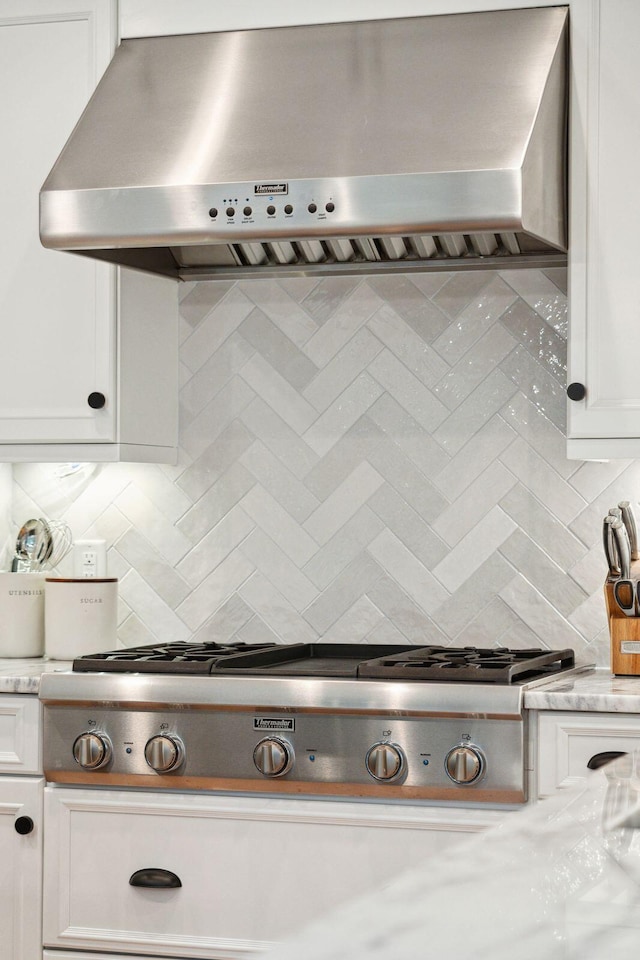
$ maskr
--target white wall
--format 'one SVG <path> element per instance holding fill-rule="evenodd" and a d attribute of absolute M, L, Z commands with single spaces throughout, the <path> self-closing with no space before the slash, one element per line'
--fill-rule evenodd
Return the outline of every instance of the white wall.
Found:
<path fill-rule="evenodd" d="M 200 0 L 120 0 L 120 34 L 122 38 L 212 31 L 217 31 L 322 22 L 334 22 L 468 12 L 483 10 L 555 5 L 554 0 L 539 0 L 535 4 L 528 0 L 433 0 L 397 0 L 393 5 L 384 0 L 276 0 L 266 3 L 261 0 L 239 0 L 226 4 Z"/>

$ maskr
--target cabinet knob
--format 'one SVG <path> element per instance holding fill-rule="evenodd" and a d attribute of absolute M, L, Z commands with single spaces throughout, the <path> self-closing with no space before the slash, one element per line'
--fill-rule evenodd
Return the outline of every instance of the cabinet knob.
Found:
<path fill-rule="evenodd" d="M 567 388 L 567 396 L 573 401 L 580 401 L 584 399 L 586 395 L 586 388 L 583 383 L 573 382 Z"/>
<path fill-rule="evenodd" d="M 28 816 L 21 816 L 16 819 L 14 826 L 17 833 L 21 835 L 26 835 L 32 832 L 34 828 L 34 822 L 32 818 Z"/>
<path fill-rule="evenodd" d="M 106 402 L 106 398 L 104 394 L 100 392 L 92 392 L 88 397 L 88 405 L 93 409 L 101 409 L 105 406 Z"/>

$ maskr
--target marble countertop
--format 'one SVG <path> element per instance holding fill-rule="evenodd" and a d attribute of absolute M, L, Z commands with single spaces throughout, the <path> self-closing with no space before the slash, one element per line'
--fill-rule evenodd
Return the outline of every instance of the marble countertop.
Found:
<path fill-rule="evenodd" d="M 396 878 L 376 891 L 337 909 L 264 954 L 263 960 L 417 960 L 541 960 L 628 960 L 637 953 L 640 942 L 640 830 L 622 826 L 611 830 L 611 824 L 638 822 L 640 780 L 627 776 L 614 776 L 608 768 L 593 772 L 585 784 L 512 814 L 497 827 L 465 841 Z M 640 754 L 634 759 L 640 770 Z M 635 819 L 626 815 L 635 809 Z"/>
<path fill-rule="evenodd" d="M 38 695 L 42 673 L 71 669 L 71 661 L 63 661 L 49 660 L 43 657 L 28 659 L 0 659 L 0 693 L 10 693 Z"/>
<path fill-rule="evenodd" d="M 529 690 L 525 692 L 524 703 L 527 709 L 542 710 L 640 713 L 640 677 L 615 677 L 607 670 L 596 670 L 565 679 L 559 679 Z"/>

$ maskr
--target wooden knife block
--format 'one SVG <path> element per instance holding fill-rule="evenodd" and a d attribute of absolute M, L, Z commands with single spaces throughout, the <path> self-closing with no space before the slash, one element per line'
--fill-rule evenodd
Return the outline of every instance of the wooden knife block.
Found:
<path fill-rule="evenodd" d="M 635 676 L 640 675 L 640 616 L 628 617 L 621 611 L 616 602 L 613 591 L 613 584 L 607 580 L 604 586 L 604 590 L 610 635 L 611 655 L 611 670 L 614 675 L 629 676 Z M 640 575 L 640 561 L 635 561 L 632 567 L 631 577 L 637 579 Z M 624 651 L 623 647 L 629 644 L 633 644 L 631 651 Z"/>

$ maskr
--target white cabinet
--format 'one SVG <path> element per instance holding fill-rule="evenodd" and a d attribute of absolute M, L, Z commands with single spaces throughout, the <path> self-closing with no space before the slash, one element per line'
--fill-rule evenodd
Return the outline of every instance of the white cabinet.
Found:
<path fill-rule="evenodd" d="M 38 192 L 112 55 L 116 40 L 116 0 L 0 0 L 0 80 L 4 93 L 0 106 L 3 147 L 1 152 L 0 311 L 2 346 L 0 353 L 0 460 L 173 460 L 177 427 L 177 285 L 172 282 L 122 271 L 86 258 L 47 250 L 40 245 L 38 229 Z"/>
<path fill-rule="evenodd" d="M 40 705 L 36 697 L 9 695 L 0 697 L 0 953 L 2 960 L 32 960 L 41 956 L 43 796 L 44 781 L 40 774 Z M 36 774 L 36 776 L 19 776 L 15 774 Z"/>
<path fill-rule="evenodd" d="M 4 960 L 32 960 L 41 956 L 42 854 L 42 799 L 44 780 L 40 778 L 1 776 L 0 781 L 0 908 L 0 954 Z"/>
<path fill-rule="evenodd" d="M 561 788 L 574 784 L 587 777 L 589 761 L 597 755 L 612 752 L 629 752 L 640 749 L 640 717 L 635 715 L 575 712 L 541 711 L 538 715 L 538 796 L 543 797 L 552 795 Z"/>
<path fill-rule="evenodd" d="M 640 4 L 635 0 L 592 0 L 592 17 L 588 25 L 588 84 L 579 87 L 573 106 L 572 143 L 574 186 L 572 193 L 572 229 L 579 241 L 572 251 L 569 292 L 570 310 L 570 344 L 568 381 L 585 385 L 585 399 L 569 403 L 568 454 L 576 458 L 632 458 L 640 456 L 640 273 L 637 262 L 637 223 L 640 216 L 637 159 L 640 149 L 640 57 Z M 587 239 L 583 250 L 580 237 Z"/>
<path fill-rule="evenodd" d="M 504 816 L 496 811 L 466 811 L 317 800 L 227 796 L 203 793 L 177 794 L 48 786 L 45 791 L 44 916 L 44 946 L 70 949 L 201 958 L 244 958 L 287 936 L 341 902 L 378 887 L 393 876 Z M 139 879 L 143 886 L 131 885 L 133 876 L 146 869 L 154 872 Z M 177 877 L 181 886 L 152 886 Z"/>
<path fill-rule="evenodd" d="M 41 729 L 40 725 L 41 709 L 40 703 L 36 697 L 16 695 L 0 696 L 0 776 L 4 774 L 38 774 L 41 770 Z"/>

